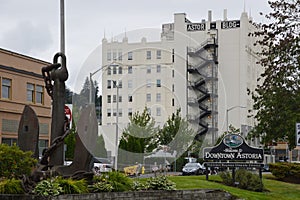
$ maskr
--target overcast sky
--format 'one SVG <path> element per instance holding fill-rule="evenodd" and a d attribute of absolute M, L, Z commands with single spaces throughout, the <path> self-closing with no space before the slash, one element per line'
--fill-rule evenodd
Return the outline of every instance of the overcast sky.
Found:
<path fill-rule="evenodd" d="M 111 0 L 107 1 L 101 0 L 65 0 L 65 15 L 66 47 L 67 65 L 70 75 L 67 84 L 68 87 L 76 91 L 75 84 L 83 80 L 77 75 L 84 76 L 100 67 L 101 55 L 95 57 L 95 53 L 100 54 L 96 49 L 101 49 L 101 42 L 105 34 L 107 39 L 121 35 L 126 31 L 129 38 L 129 42 L 135 38 L 130 38 L 130 33 L 134 32 L 138 32 L 144 35 L 149 32 L 154 39 L 159 38 L 159 34 L 162 24 L 173 22 L 174 13 L 186 13 L 188 19 L 193 22 L 199 22 L 203 19 L 207 19 L 208 10 L 212 10 L 213 20 L 218 20 L 223 18 L 223 10 L 227 8 L 227 13 L 228 19 L 239 19 L 244 10 L 250 14 L 256 22 L 262 22 L 266 21 L 263 17 L 259 16 L 259 12 L 269 13 L 269 7 L 266 0 L 149 0 Z M 6 49 L 47 61 L 51 62 L 55 53 L 60 51 L 60 0 L 0 0 L 1 4 L 0 21 L 1 26 L 0 33 L 0 48 Z M 94 54 L 92 63 L 88 61 L 91 54 Z M 88 64 L 89 71 L 86 69 Z"/>

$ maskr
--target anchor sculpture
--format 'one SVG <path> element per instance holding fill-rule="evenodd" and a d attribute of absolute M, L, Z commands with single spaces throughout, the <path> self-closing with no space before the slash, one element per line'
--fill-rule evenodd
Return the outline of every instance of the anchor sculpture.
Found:
<path fill-rule="evenodd" d="M 97 136 L 97 128 L 98 128 L 95 110 L 95 107 L 91 105 L 87 105 L 81 108 L 79 115 L 79 119 L 77 123 L 77 130 L 75 146 L 74 159 L 71 165 L 67 166 L 63 166 L 64 160 L 64 148 L 63 144 L 64 139 L 69 133 L 69 122 L 66 118 L 64 110 L 65 102 L 65 82 L 68 78 L 68 71 L 66 65 L 66 56 L 62 53 L 56 53 L 52 64 L 42 68 L 42 73 L 45 83 L 47 92 L 52 99 L 52 111 L 51 134 L 50 147 L 44 150 L 37 169 L 35 169 L 31 177 L 23 180 L 24 184 L 40 181 L 41 179 L 46 178 L 53 174 L 65 177 L 71 177 L 77 179 L 85 178 L 86 179 L 91 180 L 93 175 L 91 161 L 92 163 L 92 154 L 90 153 L 96 145 L 95 140 Z M 38 153 L 38 137 L 39 133 L 38 128 L 38 119 L 33 109 L 29 106 L 25 106 L 19 126 L 19 138 L 22 138 L 18 144 L 22 150 L 30 150 L 34 152 L 34 156 L 37 157 Z M 59 58 L 61 58 L 61 63 L 57 63 Z"/>

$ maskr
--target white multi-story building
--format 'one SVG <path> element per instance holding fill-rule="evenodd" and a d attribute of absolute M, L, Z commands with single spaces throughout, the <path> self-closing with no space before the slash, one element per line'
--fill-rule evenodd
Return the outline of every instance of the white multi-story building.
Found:
<path fill-rule="evenodd" d="M 253 90 L 257 84 L 257 79 L 261 72 L 261 68 L 255 63 L 259 60 L 255 52 L 257 48 L 253 44 L 256 39 L 247 35 L 255 30 L 247 13 L 243 12 L 240 19 L 228 20 L 226 9 L 222 20 L 212 20 L 211 10 L 208 14 L 208 19 L 197 22 L 190 22 L 184 13 L 174 14 L 174 22 L 162 25 L 161 40 L 156 42 L 147 42 L 144 37 L 139 43 L 129 43 L 126 36 L 120 41 L 113 41 L 109 42 L 104 38 L 102 42 L 102 65 L 106 66 L 102 78 L 102 96 L 103 100 L 102 110 L 103 116 L 101 125 L 106 126 L 119 124 L 119 127 L 126 127 L 129 121 L 129 116 L 136 111 L 142 112 L 146 106 L 158 125 L 163 125 L 171 114 L 180 108 L 182 116 L 187 118 L 196 132 L 208 136 L 208 145 L 214 144 L 218 136 L 228 129 L 228 123 L 241 130 L 245 135 L 254 124 L 254 118 L 248 118 L 248 110 L 252 108 L 253 103 L 246 89 Z"/>

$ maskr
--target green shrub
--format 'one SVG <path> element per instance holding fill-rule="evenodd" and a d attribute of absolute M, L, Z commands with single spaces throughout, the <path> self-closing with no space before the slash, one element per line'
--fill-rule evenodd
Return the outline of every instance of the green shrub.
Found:
<path fill-rule="evenodd" d="M 78 180 L 74 180 L 70 178 L 66 179 L 65 179 L 61 177 L 56 177 L 58 178 L 55 178 L 54 182 L 59 184 L 60 187 L 62 187 L 62 193 L 65 194 L 77 194 L 88 193 L 88 188 L 87 183 L 84 179 Z"/>
<path fill-rule="evenodd" d="M 245 169 L 240 169 L 236 171 L 236 182 L 238 182 L 238 185 L 237 185 L 239 188 L 254 191 L 261 191 L 263 190 L 263 186 L 262 182 L 257 174 L 253 174 L 252 172 L 248 171 Z"/>
<path fill-rule="evenodd" d="M 220 178 L 221 176 L 222 181 L 225 185 L 229 185 L 229 186 L 233 185 L 233 181 L 231 175 L 231 173 L 227 171 L 222 171 L 224 172 L 219 173 Z"/>
<path fill-rule="evenodd" d="M 131 179 L 124 174 L 119 172 L 110 172 L 104 175 L 107 179 L 108 181 L 112 186 L 113 187 L 113 191 L 129 191 L 132 187 L 132 179 Z"/>
<path fill-rule="evenodd" d="M 146 185 L 147 189 L 152 190 L 175 190 L 176 188 L 176 184 L 168 179 L 166 176 L 159 176 L 157 177 L 152 177 L 147 180 Z"/>
<path fill-rule="evenodd" d="M 23 188 L 22 185 L 21 180 L 11 179 L 5 179 L 0 181 L 0 194 L 23 194 L 25 193 Z"/>
<path fill-rule="evenodd" d="M 114 171 L 115 172 L 110 172 L 102 174 L 99 176 L 94 176 L 94 181 L 97 182 L 104 182 L 111 185 L 113 189 L 111 190 L 114 191 L 119 191 L 117 192 L 124 191 L 128 191 L 132 189 L 132 185 L 133 183 L 132 179 L 128 177 L 124 174 L 123 173 Z M 103 185 L 105 185 L 104 183 Z M 101 186 L 102 188 L 102 185 Z"/>
<path fill-rule="evenodd" d="M 101 181 L 94 183 L 95 184 L 89 186 L 90 191 L 94 193 L 105 192 L 109 192 L 113 191 L 114 188 L 113 188 L 111 184 L 106 181 Z"/>
<path fill-rule="evenodd" d="M 32 158 L 32 152 L 28 151 L 29 152 L 25 152 L 19 149 L 20 148 L 15 145 L 11 146 L 9 146 L 6 144 L 0 144 L 0 177 L 4 177 L 9 179 L 13 178 L 17 178 L 23 175 L 27 175 L 29 176 L 31 172 L 33 167 L 36 165 L 37 161 L 36 159 Z"/>
<path fill-rule="evenodd" d="M 248 190 L 253 191 L 263 191 L 263 184 L 260 178 L 257 174 L 253 174 L 252 172 L 248 171 L 245 169 L 238 169 L 237 171 L 236 169 L 235 182 L 237 183 L 237 187 L 239 188 Z M 231 174 L 228 172 L 221 172 L 219 175 L 221 178 L 224 184 L 231 186 L 234 185 Z"/>
<path fill-rule="evenodd" d="M 148 189 L 147 184 L 142 183 L 139 181 L 134 181 L 132 185 L 132 190 L 135 191 L 147 190 Z"/>
<path fill-rule="evenodd" d="M 63 189 L 59 184 L 59 183 L 54 181 L 54 179 L 50 179 L 52 180 L 43 180 L 37 184 L 33 191 L 33 193 L 38 195 L 45 196 L 55 196 L 59 195 L 63 193 Z"/>
<path fill-rule="evenodd" d="M 269 164 L 269 167 L 272 174 L 279 179 L 283 180 L 287 180 L 289 179 L 294 180 L 296 181 L 300 179 L 300 164 L 296 163 L 291 163 L 283 162 L 281 163 L 275 163 Z"/>

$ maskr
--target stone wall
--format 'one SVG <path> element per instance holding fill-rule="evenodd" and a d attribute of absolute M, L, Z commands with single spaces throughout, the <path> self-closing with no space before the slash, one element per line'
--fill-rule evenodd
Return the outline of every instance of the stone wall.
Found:
<path fill-rule="evenodd" d="M 164 191 L 145 191 L 123 192 L 96 193 L 82 194 L 62 195 L 50 198 L 41 198 L 40 196 L 22 195 L 0 195 L 0 200 L 39 200 L 43 199 L 52 200 L 185 200 L 183 199 L 190 200 L 192 199 L 197 200 L 213 200 L 217 199 L 222 200 L 227 200 L 234 199 L 232 195 L 224 191 L 220 190 L 211 190 L 207 189 L 205 190 L 186 190 Z"/>

